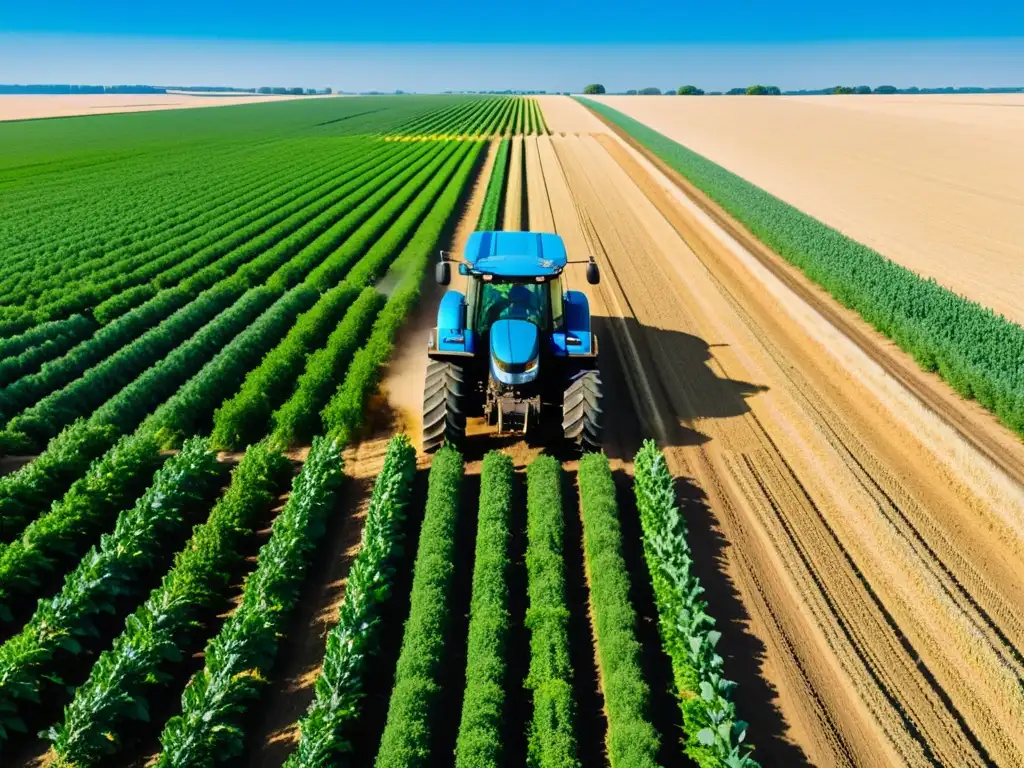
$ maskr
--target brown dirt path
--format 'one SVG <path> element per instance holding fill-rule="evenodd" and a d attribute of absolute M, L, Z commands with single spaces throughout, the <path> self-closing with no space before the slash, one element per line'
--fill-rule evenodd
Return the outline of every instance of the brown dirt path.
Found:
<path fill-rule="evenodd" d="M 523 154 L 524 140 L 522 136 L 516 136 L 511 139 L 510 155 L 506 181 L 506 191 L 502 229 L 508 231 L 517 231 L 523 228 L 525 221 L 522 205 L 524 188 L 523 171 Z"/>

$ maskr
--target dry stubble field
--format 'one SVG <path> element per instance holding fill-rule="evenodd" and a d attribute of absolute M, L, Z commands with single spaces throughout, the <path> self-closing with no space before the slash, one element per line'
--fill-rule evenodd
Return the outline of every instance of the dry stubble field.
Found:
<path fill-rule="evenodd" d="M 785 97 L 774 99 L 628 97 L 602 96 L 598 98 L 908 268 L 992 308 L 1018 323 L 1024 321 L 1024 146 L 1024 96 L 1017 94 L 970 95 Z"/>

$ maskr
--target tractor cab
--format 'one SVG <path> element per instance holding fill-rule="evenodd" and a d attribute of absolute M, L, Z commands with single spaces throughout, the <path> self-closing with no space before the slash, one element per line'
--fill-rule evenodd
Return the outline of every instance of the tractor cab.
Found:
<path fill-rule="evenodd" d="M 568 402 L 569 407 L 560 420 L 570 422 L 565 435 L 592 448 L 599 445 L 598 407 L 600 389 L 597 368 L 597 340 L 591 330 L 588 299 L 581 291 L 566 290 L 562 274 L 569 263 L 563 240 L 555 234 L 526 232 L 477 232 L 470 236 L 461 261 L 457 263 L 459 275 L 466 278 L 466 293 L 449 289 L 441 300 L 437 324 L 428 342 L 429 365 L 424 397 L 425 447 L 431 449 L 464 433 L 465 416 L 480 415 L 500 434 L 525 434 L 536 431 Z M 436 280 L 445 286 L 451 282 L 451 262 L 444 253 L 436 268 Z M 587 280 L 593 285 L 599 281 L 599 270 L 592 258 L 587 261 Z M 582 409 L 573 404 L 582 387 L 590 392 Z"/>

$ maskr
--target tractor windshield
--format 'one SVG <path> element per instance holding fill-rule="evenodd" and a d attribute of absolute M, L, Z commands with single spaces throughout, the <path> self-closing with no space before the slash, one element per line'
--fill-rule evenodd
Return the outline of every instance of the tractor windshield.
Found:
<path fill-rule="evenodd" d="M 481 282 L 477 306 L 476 329 L 482 333 L 486 333 L 494 322 L 501 319 L 524 319 L 536 325 L 543 330 L 547 329 L 549 314 L 549 283 L 529 283 L 513 282 L 503 283 Z"/>

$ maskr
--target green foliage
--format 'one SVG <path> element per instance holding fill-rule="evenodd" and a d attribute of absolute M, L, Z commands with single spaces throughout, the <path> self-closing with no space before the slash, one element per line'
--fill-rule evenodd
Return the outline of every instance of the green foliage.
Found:
<path fill-rule="evenodd" d="M 704 91 L 692 85 L 683 85 L 678 88 L 677 93 L 679 95 L 704 95 Z"/>
<path fill-rule="evenodd" d="M 307 360 L 305 369 L 299 377 L 293 394 L 272 416 L 273 429 L 272 436 L 275 446 L 288 447 L 310 439 L 318 430 L 321 424 L 320 413 L 337 387 L 337 381 L 344 379 L 344 373 L 357 349 L 367 340 L 373 321 L 387 299 L 370 286 L 360 293 L 323 347 L 314 352 Z"/>
<path fill-rule="evenodd" d="M 107 451 L 117 440 L 117 432 L 113 427 L 80 420 L 65 429 L 53 439 L 45 452 L 36 459 L 13 473 L 0 477 L 0 542 L 6 542 L 18 536 L 29 523 L 45 511 L 52 499 L 65 493 L 73 482 L 84 474 L 92 461 Z"/>
<path fill-rule="evenodd" d="M 101 457 L 93 462 L 85 476 L 73 483 L 67 493 L 46 512 L 29 524 L 18 537 L 5 546 L 0 546 L 0 619 L 8 621 L 11 615 L 2 606 L 11 606 L 16 599 L 23 599 L 36 594 L 48 576 L 78 559 L 95 539 L 97 533 L 111 526 L 118 512 L 145 490 L 153 474 L 163 461 L 157 440 L 150 434 L 145 432 L 122 438 Z M 52 458 L 43 456 L 37 462 Z"/>
<path fill-rule="evenodd" d="M 482 768 L 504 766 L 503 735 L 502 721 L 507 715 L 505 700 L 509 684 L 506 670 L 510 624 L 508 572 L 510 568 L 511 523 L 514 468 L 511 457 L 491 450 L 482 462 L 481 485 L 470 610 L 467 652 L 466 685 L 455 752 L 455 767 L 460 768 Z"/>
<path fill-rule="evenodd" d="M 598 660 L 608 721 L 607 750 L 611 768 L 643 768 L 656 766 L 660 738 L 647 717 L 649 689 L 644 679 L 640 662 L 641 650 L 635 634 L 636 615 L 629 598 L 629 578 L 622 552 L 622 539 L 615 496 L 615 486 L 607 458 L 602 454 L 587 454 L 579 462 L 578 478 L 584 533 L 584 552 L 589 585 Z"/>
<path fill-rule="evenodd" d="M 264 358 L 261 364 L 247 375 L 241 389 L 235 396 L 224 402 L 215 414 L 213 432 L 211 438 L 215 448 L 226 450 L 239 450 L 266 433 L 274 407 L 287 396 L 303 368 L 310 350 L 319 347 L 356 297 L 359 289 L 343 283 L 323 295 L 312 308 L 302 314 L 283 340 Z"/>
<path fill-rule="evenodd" d="M 347 737 L 358 721 L 361 702 L 365 696 L 364 678 L 375 657 L 381 629 L 380 614 L 383 605 L 390 598 L 395 561 L 405 537 L 404 524 L 416 467 L 416 452 L 406 436 L 395 436 L 388 445 L 382 470 L 376 481 L 369 505 L 360 549 L 348 573 L 344 599 L 339 612 L 339 621 L 328 635 L 322 670 L 315 684 L 315 698 L 304 717 L 299 721 L 300 739 L 296 750 L 285 763 L 286 768 L 329 768 L 351 750 Z"/>
<path fill-rule="evenodd" d="M 974 398 L 1020 435 L 1024 435 L 1024 346 L 1024 328 L 961 296 L 896 264 L 677 143 L 618 112 L 593 101 L 586 104 L 620 126 L 693 183 L 771 249 L 828 291 L 837 301 L 860 314 L 869 324 L 907 351 L 925 370 L 938 372 L 962 397 Z"/>
<path fill-rule="evenodd" d="M 607 92 L 604 86 L 600 84 L 589 84 L 584 87 L 583 93 L 588 95 L 603 94 Z"/>
<path fill-rule="evenodd" d="M 503 207 L 505 184 L 510 152 L 510 142 L 507 138 L 499 143 L 487 189 L 484 203 L 476 230 L 491 231 L 499 229 L 499 222 Z"/>
<path fill-rule="evenodd" d="M 638 95 L 661 95 L 661 90 L 656 87 L 647 87 L 638 89 Z"/>
<path fill-rule="evenodd" d="M 420 279 L 445 226 L 453 213 L 483 144 L 479 142 L 466 142 L 458 169 L 430 212 L 417 229 L 395 262 L 404 266 L 401 281 L 376 320 L 366 345 L 355 354 L 343 383 L 323 411 L 324 424 L 328 434 L 346 444 L 352 440 L 363 419 L 366 400 L 377 386 L 381 371 L 391 354 L 395 334 L 419 296 Z"/>
<path fill-rule="evenodd" d="M 69 318 L 40 324 L 27 330 L 23 333 L 0 341 L 0 387 L 5 386 L 21 377 L 38 370 L 42 364 L 62 354 L 94 332 L 97 323 L 77 313 Z"/>
<path fill-rule="evenodd" d="M 781 93 L 780 89 L 776 86 L 752 85 L 745 88 L 745 95 L 780 95 Z"/>
<path fill-rule="evenodd" d="M 225 622 L 217 636 L 205 647 L 205 666 L 190 682 L 183 693 L 181 714 L 169 719 L 160 738 L 162 749 L 156 764 L 160 768 L 207 768 L 241 754 L 244 744 L 243 720 L 251 704 L 259 698 L 266 677 L 277 655 L 279 642 L 295 604 L 311 556 L 322 535 L 343 478 L 340 448 L 335 442 L 317 438 L 293 486 L 287 504 L 272 524 L 271 536 L 259 551 L 256 570 L 246 580 L 240 605 Z"/>
<path fill-rule="evenodd" d="M 445 446 L 434 456 L 428 483 L 428 494 L 415 565 L 410 602 L 410 613 L 406 625 L 385 727 L 375 765 L 379 768 L 419 768 L 431 764 L 431 727 L 437 716 L 436 705 L 441 689 L 441 673 L 452 615 L 449 609 L 456 561 L 455 544 L 463 466 L 462 456 L 453 448 Z"/>
<path fill-rule="evenodd" d="M 0 740 L 17 717 L 22 702 L 37 702 L 47 685 L 63 682 L 52 673 L 56 660 L 82 655 L 81 638 L 99 634 L 97 622 L 105 614 L 118 615 L 118 608 L 137 595 L 146 582 L 145 576 L 158 572 L 168 549 L 188 527 L 186 513 L 210 494 L 219 476 L 219 467 L 205 440 L 197 439 L 187 443 L 180 454 L 170 459 L 155 475 L 153 484 L 134 506 L 119 515 L 113 531 L 103 536 L 99 547 L 93 547 L 67 577 L 62 590 L 51 599 L 41 600 L 34 615 L 21 631 L 0 647 Z"/>
<path fill-rule="evenodd" d="M 751 756 L 751 746 L 744 744 L 747 724 L 737 719 L 732 697 L 735 684 L 723 677 L 723 658 L 713 651 L 721 635 L 713 629 L 715 623 L 702 596 L 704 591 L 693 571 L 685 521 L 677 508 L 673 481 L 664 458 L 653 441 L 646 441 L 635 459 L 635 492 L 643 533 L 645 557 L 653 584 L 664 646 L 671 659 L 687 735 L 686 752 L 702 768 L 756 768 L 757 764 Z"/>
<path fill-rule="evenodd" d="M 237 547 L 274 500 L 291 467 L 285 459 L 262 444 L 250 447 L 234 472 L 228 490 L 212 510 L 206 522 L 196 527 L 190 540 L 177 555 L 173 567 L 143 605 L 127 618 L 124 631 L 114 642 L 112 648 L 103 652 L 92 668 L 88 680 L 76 690 L 73 701 L 65 708 L 64 722 L 48 730 L 59 761 L 82 768 L 100 763 L 104 756 L 113 753 L 136 721 L 149 722 L 149 704 L 172 679 L 170 672 L 190 654 L 197 617 L 223 599 L 229 587 L 231 573 L 241 559 Z"/>
<path fill-rule="evenodd" d="M 528 768 L 578 768 L 577 745 L 573 727 L 575 714 L 568 630 L 569 615 L 566 590 L 564 556 L 564 510 L 561 489 L 561 468 L 557 459 L 543 455 L 532 462 L 527 471 L 527 547 L 526 554 L 528 605 L 526 623 L 530 631 L 530 665 L 525 687 L 533 692 L 533 717 L 529 729 Z"/>

